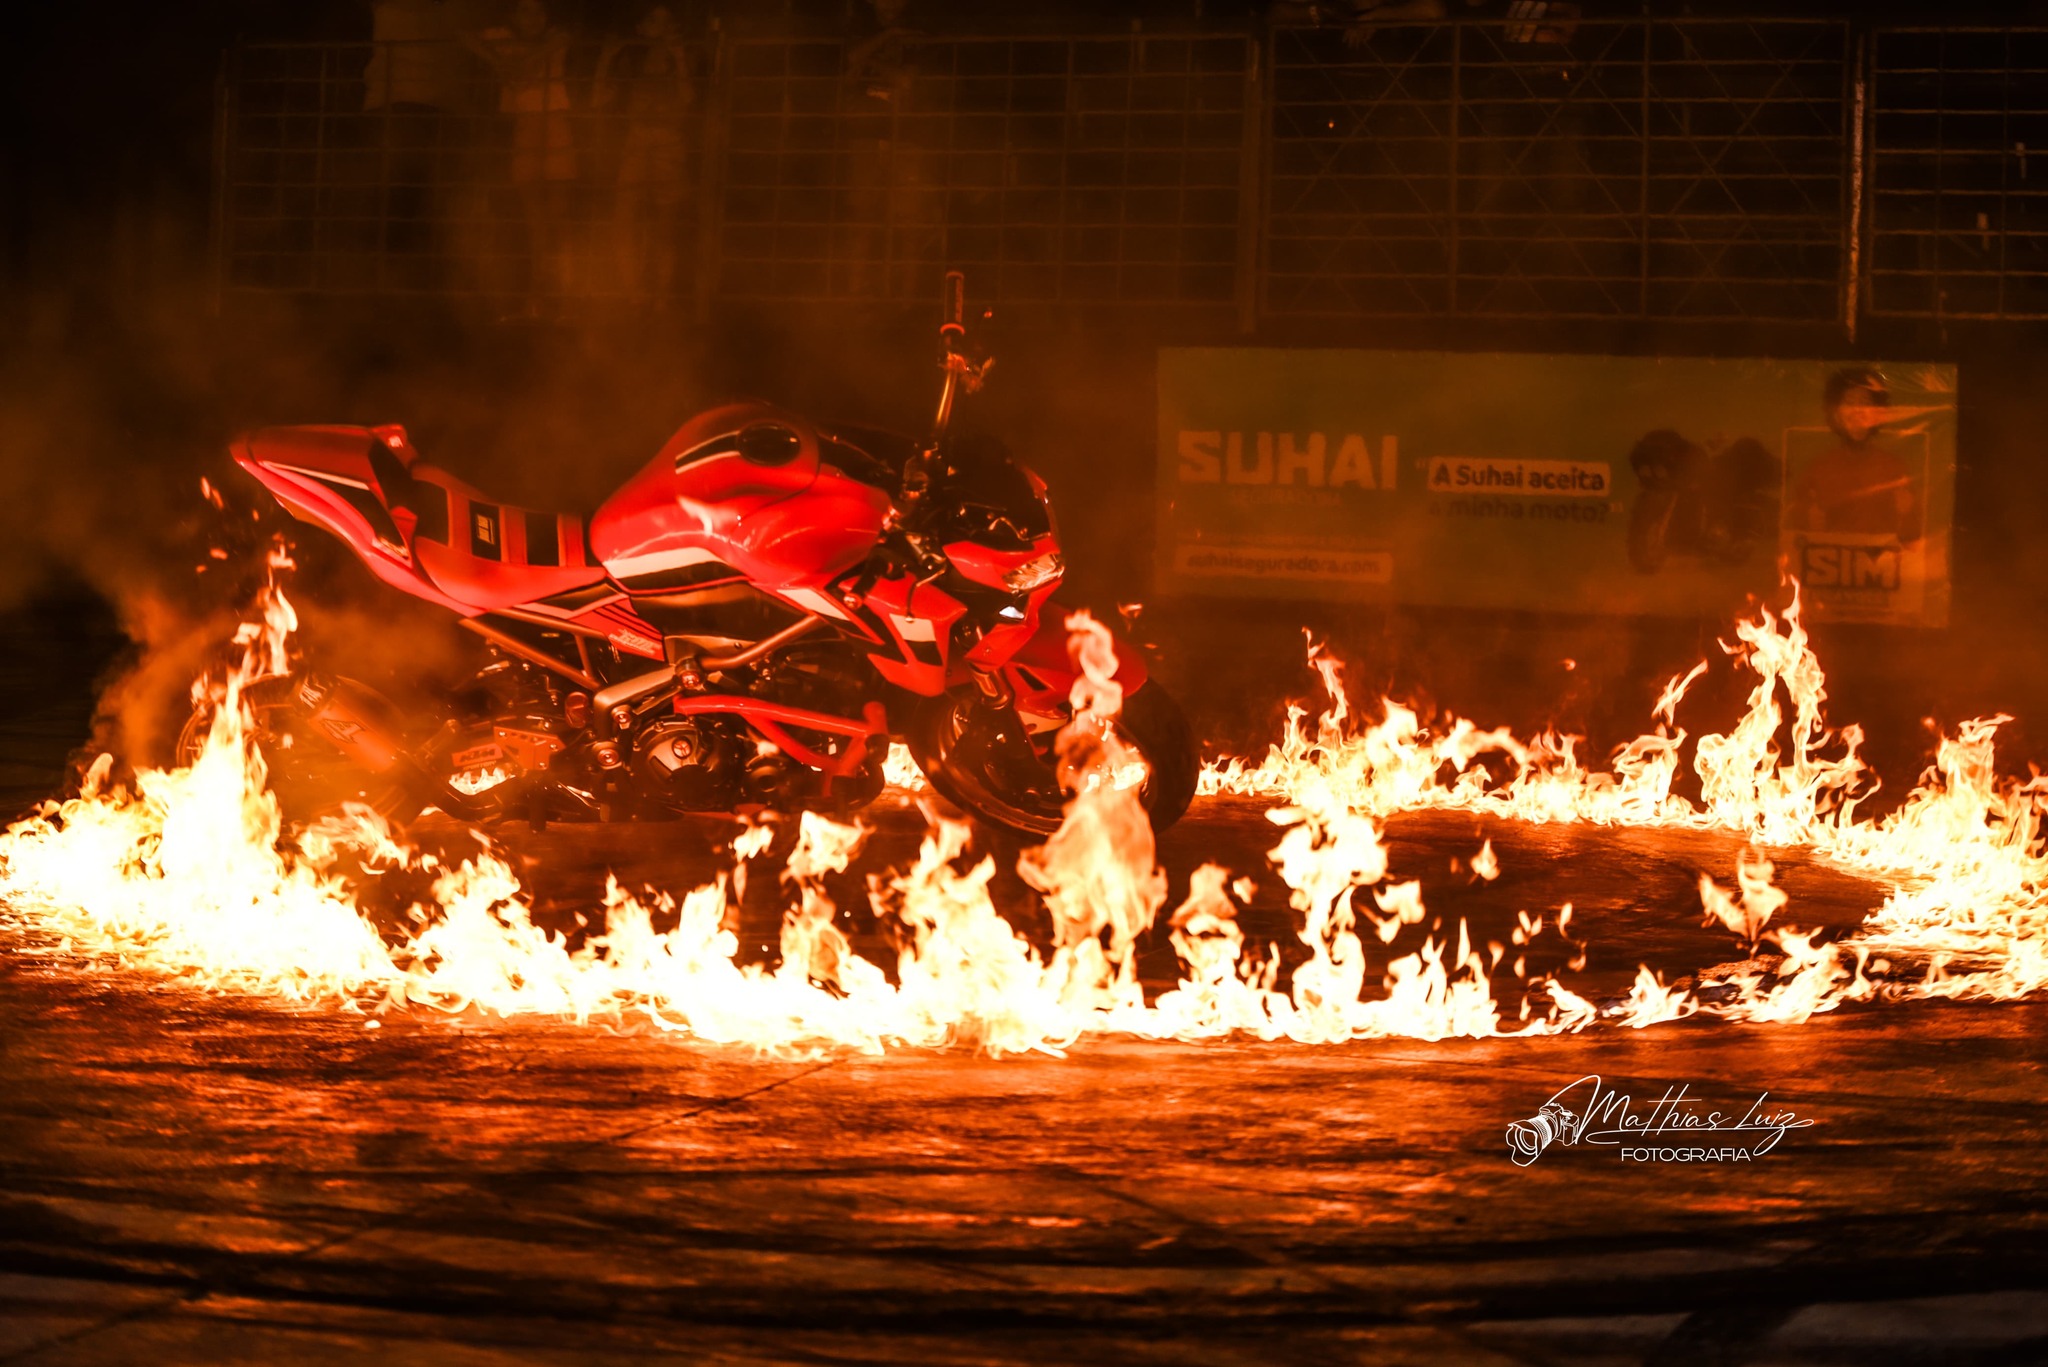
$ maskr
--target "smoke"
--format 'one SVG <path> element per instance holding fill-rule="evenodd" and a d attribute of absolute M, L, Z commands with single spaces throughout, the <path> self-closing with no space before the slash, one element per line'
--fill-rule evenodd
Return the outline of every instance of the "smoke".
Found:
<path fill-rule="evenodd" d="M 377 311 L 290 304 L 214 310 L 198 271 L 98 302 L 53 289 L 32 299 L 0 362 L 0 612 L 40 599 L 107 602 L 130 644 L 105 681 L 94 743 L 133 763 L 163 763 L 188 711 L 188 686 L 214 659 L 251 594 L 264 549 L 279 532 L 291 539 L 301 568 L 289 590 L 302 611 L 301 643 L 318 657 L 396 691 L 449 678 L 472 648 L 445 613 L 381 585 L 327 532 L 291 523 L 226 454 L 236 432 L 276 423 L 407 423 L 428 456 L 512 503 L 586 510 L 657 447 L 674 420 L 697 404 L 688 365 L 631 337 L 586 328 L 506 335 L 489 324 L 444 317 L 397 329 Z M 202 478 L 220 494 L 217 504 L 202 495 Z"/>
<path fill-rule="evenodd" d="M 404 702 L 456 677 L 476 649 L 443 612 L 380 584 L 326 532 L 289 523 L 225 455 L 236 432 L 273 423 L 405 423 L 425 458 L 512 504 L 586 512 L 641 465 L 692 411 L 737 394 L 772 399 L 810 413 L 921 431 L 937 387 L 931 308 L 860 325 L 817 309 L 696 321 L 609 313 L 529 326 L 451 307 L 231 296 L 217 315 L 203 270 L 99 299 L 49 292 L 31 306 L 0 371 L 0 610 L 83 587 L 110 603 L 132 646 L 106 684 L 94 743 L 136 763 L 162 763 L 188 711 L 187 686 L 211 661 L 253 588 L 252 570 L 273 533 L 290 535 L 301 568 L 288 589 L 302 615 L 301 642 L 316 661 L 366 679 Z M 1314 696 L 1299 628 L 1309 625 L 1351 664 L 1346 680 L 1363 706 L 1385 694 L 1529 733 L 1551 727 L 1588 736 L 1590 756 L 1640 731 L 1661 681 L 1701 658 L 1718 659 L 1726 622 L 1154 600 L 1138 618 L 1138 635 L 1157 644 L 1156 670 L 1217 748 L 1255 753 L 1279 731 L 1287 698 Z M 986 391 L 966 403 L 961 426 L 995 433 L 1051 483 L 1072 570 L 1064 597 L 1109 619 L 1116 604 L 1148 598 L 1152 491 L 1151 349 L 1027 316 L 987 332 L 999 360 Z M 1819 632 L 1835 689 L 1834 716 L 1872 723 L 1875 759 L 1895 782 L 1916 772 L 1932 741 L 1918 719 L 2004 710 L 2042 716 L 2048 700 L 2026 660 L 2031 593 L 1964 590 L 1951 633 Z M 1698 716 L 1732 715 L 1740 700 L 1728 670 L 1716 670 L 1691 699 Z M 2039 557 L 2020 541 L 2007 563 L 2029 567 Z M 222 491 L 223 509 L 200 496 L 202 476 Z"/>
<path fill-rule="evenodd" d="M 187 712 L 186 687 L 208 664 L 254 585 L 248 572 L 274 532 L 292 536 L 301 568 L 291 587 L 308 651 L 400 697 L 456 676 L 476 650 L 444 613 L 378 583 L 327 533 L 287 522 L 225 455 L 237 431 L 279 423 L 404 423 L 424 457 L 514 505 L 587 512 L 642 464 L 692 411 L 736 395 L 773 399 L 814 415 L 923 431 L 937 390 L 933 303 L 880 319 L 806 306 L 646 316 L 614 307 L 540 323 L 506 323 L 481 306 L 233 295 L 217 303 L 191 206 L 168 205 L 159 224 L 131 218 L 116 247 L 100 240 L 19 299 L 0 349 L 0 612 L 37 598 L 101 597 L 132 644 L 106 682 L 95 742 L 134 762 L 162 762 Z M 1529 734 L 1550 727 L 1589 736 L 1589 755 L 1638 732 L 1663 679 L 1719 652 L 1727 622 L 1269 604 L 1148 601 L 1137 634 L 1157 644 L 1156 670 L 1204 736 L 1232 750 L 1255 752 L 1280 731 L 1286 698 L 1314 696 L 1299 630 L 1309 625 L 1346 659 L 1355 700 L 1391 695 Z M 1955 626 L 1946 632 L 1816 631 L 1840 719 L 1870 722 L 1875 762 L 1900 789 L 1932 748 L 1923 716 L 1947 724 L 1977 714 L 2048 715 L 2048 686 L 2036 667 L 2042 482 L 2025 477 L 2043 414 L 2026 356 L 1965 370 L 1964 449 Z M 1115 605 L 1149 599 L 1154 464 L 1152 336 L 1093 329 L 1051 312 L 1001 306 L 981 330 L 998 357 L 986 392 L 966 401 L 960 428 L 994 433 L 1050 481 L 1071 568 L 1065 599 L 1113 621 Z M 1721 669 L 1693 694 L 1700 715 L 1732 715 L 1740 697 L 1717 695 Z M 2004 754 L 2038 751 L 2015 726 Z M 223 493 L 223 509 L 200 496 L 202 476 Z"/>

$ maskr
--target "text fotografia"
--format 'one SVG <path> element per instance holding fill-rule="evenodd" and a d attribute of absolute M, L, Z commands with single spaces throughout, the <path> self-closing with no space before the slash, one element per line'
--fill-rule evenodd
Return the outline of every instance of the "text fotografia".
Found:
<path fill-rule="evenodd" d="M 1587 1075 L 1557 1092 L 1531 1116 L 1508 1125 L 1506 1139 L 1512 1161 L 1526 1167 L 1552 1146 L 1617 1149 L 1622 1162 L 1749 1162 L 1773 1150 L 1789 1130 L 1811 1127 L 1815 1122 L 1769 1102 L 1767 1092 L 1743 1106 L 1715 1106 L 1694 1097 L 1688 1084 L 1667 1085 L 1656 1098 L 1645 1101 L 1605 1086 L 1598 1075 Z"/>

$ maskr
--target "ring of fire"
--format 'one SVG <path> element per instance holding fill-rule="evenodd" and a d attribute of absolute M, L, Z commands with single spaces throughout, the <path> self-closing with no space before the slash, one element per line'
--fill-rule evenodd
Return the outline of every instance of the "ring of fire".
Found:
<path fill-rule="evenodd" d="M 1825 726 L 1825 680 L 1792 600 L 1782 617 L 1761 608 L 1726 649 L 1756 681 L 1737 724 L 1693 743 L 1699 802 L 1674 794 L 1684 740 L 1679 704 L 1706 664 L 1669 683 L 1645 732 L 1596 769 L 1579 761 L 1571 737 L 1522 738 L 1459 721 L 1435 728 L 1391 701 L 1376 723 L 1353 719 L 1332 657 L 1311 647 L 1332 702 L 1312 724 L 1299 706 L 1264 759 L 1210 765 L 1201 791 L 1264 801 L 1277 838 L 1264 871 L 1200 867 L 1174 909 L 1136 793 L 1115 781 L 1130 761 L 1105 723 L 1119 705 L 1107 635 L 1081 613 L 1069 622 L 1081 679 L 1062 755 L 1081 779 L 1061 830 L 1017 864 L 1051 919 L 1049 953 L 1019 933 L 990 900 L 991 858 L 969 863 L 967 827 L 934 815 L 916 860 L 870 882 L 872 899 L 900 947 L 893 973 L 854 951 L 826 885 L 850 866 L 864 831 L 806 813 L 782 876 L 790 898 L 773 963 L 742 963 L 733 926 L 747 861 L 767 849 L 773 829 L 749 824 L 733 843 L 735 870 L 678 896 L 608 883 L 601 926 L 578 938 L 542 928 L 508 859 L 488 846 L 460 859 L 405 846 L 367 810 L 286 833 L 238 697 L 250 680 L 287 670 L 294 612 L 273 581 L 243 634 L 241 667 L 210 688 L 213 727 L 196 762 L 115 787 L 103 756 L 72 798 L 47 803 L 0 838 L 0 894 L 14 928 L 73 957 L 112 959 L 195 985 L 379 1013 L 411 1007 L 636 1021 L 698 1039 L 780 1050 L 966 1045 L 997 1053 L 1059 1050 L 1090 1034 L 1196 1039 L 1242 1034 L 1314 1044 L 1365 1037 L 1441 1038 L 1578 1031 L 1598 1021 L 1640 1027 L 1696 1015 L 1788 1024 L 1851 1002 L 1928 997 L 2011 999 L 2048 985 L 2041 817 L 2048 779 L 2002 780 L 1995 770 L 1996 717 L 1963 724 L 1905 800 L 1880 820 L 1858 814 L 1869 789 L 1857 728 Z M 1390 881 L 1383 822 L 1416 810 L 1461 812 L 1499 821 L 1728 832 L 1751 842 L 1732 869 L 1699 878 L 1700 910 L 1752 955 L 1692 982 L 1667 982 L 1645 965 L 1626 994 L 1594 1001 L 1569 979 L 1586 960 L 1569 905 L 1524 908 L 1505 941 L 1431 917 L 1421 880 Z M 1817 935 L 1774 882 L 1769 851 L 1791 849 L 1887 889 L 1882 903 L 1849 935 Z M 348 862 L 431 881 L 401 935 L 379 928 L 340 871 Z M 1297 920 L 1286 973 L 1277 946 L 1249 943 L 1239 922 L 1244 872 L 1284 883 Z M 1136 972 L 1140 942 L 1164 910 L 1182 976 L 1149 997 Z M 1490 841 L 1470 851 L 1458 878 L 1491 880 L 1500 868 Z"/>

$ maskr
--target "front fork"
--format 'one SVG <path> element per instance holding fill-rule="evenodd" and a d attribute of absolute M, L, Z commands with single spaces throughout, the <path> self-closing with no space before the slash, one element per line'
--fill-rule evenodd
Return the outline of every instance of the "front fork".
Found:
<path fill-rule="evenodd" d="M 1014 708 L 1015 692 L 1001 671 L 989 671 L 975 670 L 972 676 L 972 681 L 983 706 L 996 711 Z"/>

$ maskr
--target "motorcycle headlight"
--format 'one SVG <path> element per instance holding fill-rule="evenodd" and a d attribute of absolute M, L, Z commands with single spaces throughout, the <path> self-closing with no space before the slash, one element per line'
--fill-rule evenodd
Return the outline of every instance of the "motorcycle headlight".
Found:
<path fill-rule="evenodd" d="M 1064 564 L 1061 555 L 1055 551 L 1035 558 L 1005 573 L 1003 577 L 1004 586 L 1013 593 L 1028 593 L 1056 580 L 1063 574 Z"/>

